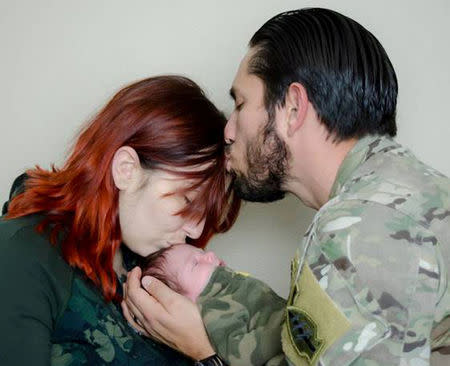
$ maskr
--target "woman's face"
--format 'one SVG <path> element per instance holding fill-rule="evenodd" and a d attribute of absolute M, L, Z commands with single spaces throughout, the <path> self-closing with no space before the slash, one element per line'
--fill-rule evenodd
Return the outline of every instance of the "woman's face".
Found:
<path fill-rule="evenodd" d="M 190 186 L 193 182 L 174 174 L 160 170 L 145 170 L 139 180 L 132 186 L 119 192 L 119 216 L 123 242 L 132 251 L 141 256 L 146 256 L 160 249 L 176 244 L 185 243 L 186 237 L 195 239 L 200 236 L 204 228 L 205 220 L 200 221 L 175 215 L 194 199 L 198 192 L 191 190 L 184 194 L 176 193 L 182 189 Z"/>

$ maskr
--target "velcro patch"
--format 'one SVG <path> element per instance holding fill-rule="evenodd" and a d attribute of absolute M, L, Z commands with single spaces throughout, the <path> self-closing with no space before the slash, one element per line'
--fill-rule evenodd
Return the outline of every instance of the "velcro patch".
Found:
<path fill-rule="evenodd" d="M 350 323 L 343 313 L 339 310 L 332 300 L 320 286 L 317 280 L 306 262 L 305 262 L 297 283 L 292 283 L 291 295 L 288 301 L 286 313 L 286 320 L 283 326 L 282 334 L 283 350 L 286 355 L 293 364 L 298 365 L 316 365 L 319 358 L 325 351 L 330 346 L 350 329 Z"/>
<path fill-rule="evenodd" d="M 287 327 L 291 341 L 295 346 L 300 355 L 304 356 L 311 364 L 316 357 L 314 356 L 319 353 L 324 344 L 323 340 L 319 339 L 317 336 L 317 327 L 314 321 L 310 318 L 308 314 L 297 308 L 289 305 L 286 310 L 286 320 L 288 323 L 288 327 Z"/>

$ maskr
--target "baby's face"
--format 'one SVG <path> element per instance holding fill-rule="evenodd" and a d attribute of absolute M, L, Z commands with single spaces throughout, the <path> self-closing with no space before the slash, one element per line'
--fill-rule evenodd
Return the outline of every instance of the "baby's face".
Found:
<path fill-rule="evenodd" d="M 221 260 L 212 252 L 206 252 L 203 250 L 187 244 L 176 244 L 166 254 L 166 261 L 165 268 L 166 274 L 170 275 L 182 290 L 182 294 L 195 302 L 197 298 L 201 293 L 207 284 L 215 268 L 226 264 Z"/>

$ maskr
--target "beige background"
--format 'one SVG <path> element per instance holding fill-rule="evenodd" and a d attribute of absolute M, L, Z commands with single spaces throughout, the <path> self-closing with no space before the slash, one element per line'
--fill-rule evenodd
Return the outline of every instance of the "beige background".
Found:
<path fill-rule="evenodd" d="M 260 25 L 278 12 L 306 6 L 330 7 L 356 19 L 374 33 L 386 49 L 397 71 L 400 87 L 398 110 L 399 140 L 412 148 L 420 158 L 450 176 L 450 120 L 449 116 L 450 96 L 450 0 L 380 0 L 374 1 L 352 0 L 327 1 L 231 0 L 178 1 L 46 0 L 0 0 L 0 107 L 1 111 L 0 144 L 0 201 L 6 199 L 10 184 L 15 176 L 37 163 L 45 167 L 62 161 L 78 127 L 124 84 L 153 74 L 180 73 L 192 78 L 205 88 L 209 96 L 228 114 L 232 107 L 228 91 L 238 64 L 246 49 L 247 42 Z M 287 295 L 289 260 L 314 213 L 289 196 L 285 201 L 273 204 L 247 204 L 234 228 L 228 234 L 215 238 L 211 245 L 230 265 L 267 281 L 282 295 Z"/>

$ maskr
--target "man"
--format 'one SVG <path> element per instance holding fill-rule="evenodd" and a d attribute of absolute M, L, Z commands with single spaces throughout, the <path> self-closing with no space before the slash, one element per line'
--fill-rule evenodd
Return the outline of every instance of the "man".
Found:
<path fill-rule="evenodd" d="M 252 201 L 270 202 L 281 198 L 290 191 L 307 205 L 318 210 L 292 263 L 291 287 L 282 334 L 283 350 L 288 363 L 298 365 L 429 365 L 431 349 L 439 357 L 449 353 L 450 293 L 448 278 L 450 238 L 450 180 L 416 159 L 412 153 L 392 139 L 396 134 L 397 79 L 391 63 L 382 46 L 373 35 L 353 20 L 327 9 L 303 9 L 277 15 L 261 27 L 251 39 L 249 51 L 241 63 L 230 91 L 236 105 L 225 129 L 229 150 L 227 170 L 235 176 L 235 188 L 242 198 Z M 130 310 L 145 327 L 140 327 L 128 316 L 133 325 L 198 360 L 214 354 L 192 304 L 185 303 L 157 281 L 144 278 L 143 283 L 152 298 L 139 289 L 139 270 L 129 274 L 126 314 Z"/>

